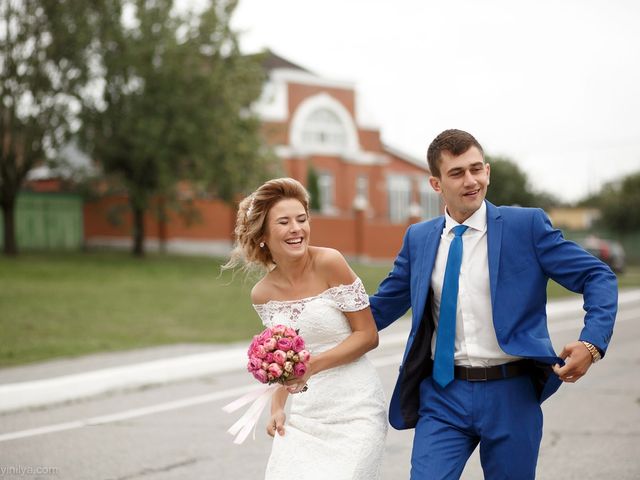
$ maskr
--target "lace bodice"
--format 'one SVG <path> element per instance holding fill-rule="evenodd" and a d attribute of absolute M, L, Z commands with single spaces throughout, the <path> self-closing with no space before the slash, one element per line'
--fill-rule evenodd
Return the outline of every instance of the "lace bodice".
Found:
<path fill-rule="evenodd" d="M 357 277 L 351 285 L 339 285 L 328 289 L 317 295 L 293 300 L 271 300 L 263 304 L 254 304 L 253 306 L 265 324 L 269 323 L 274 315 L 280 313 L 289 314 L 297 318 L 304 308 L 305 304 L 317 299 L 323 298 L 333 302 L 340 311 L 349 312 L 361 310 L 369 306 L 369 300 L 362 281 Z"/>
<path fill-rule="evenodd" d="M 361 310 L 369 306 L 369 299 L 361 280 L 357 278 L 352 284 L 332 287 L 314 296 L 293 300 L 273 300 L 263 304 L 255 304 L 254 308 L 267 328 L 280 324 L 294 328 L 302 335 L 309 349 L 313 351 L 314 347 L 329 346 L 342 340 L 351 333 L 350 325 L 343 312 L 352 312 Z"/>

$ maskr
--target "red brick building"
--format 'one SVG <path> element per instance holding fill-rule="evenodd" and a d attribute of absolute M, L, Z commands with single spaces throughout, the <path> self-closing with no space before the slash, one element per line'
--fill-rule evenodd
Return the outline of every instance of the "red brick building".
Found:
<path fill-rule="evenodd" d="M 409 223 L 438 215 L 441 210 L 439 198 L 428 184 L 428 168 L 425 160 L 418 160 L 382 143 L 379 128 L 366 117 L 353 84 L 320 77 L 272 53 L 265 62 L 267 77 L 262 96 L 255 106 L 255 110 L 263 122 L 263 134 L 282 162 L 282 171 L 306 185 L 310 167 L 317 173 L 320 193 L 320 211 L 312 213 L 312 244 L 335 247 L 348 256 L 369 259 L 392 259 L 399 249 L 404 231 Z M 223 255 L 230 250 L 234 212 L 219 201 L 195 201 L 203 221 L 188 225 L 178 216 L 170 216 L 168 222 L 159 225 L 150 214 L 146 225 L 147 247 L 154 249 L 162 239 L 168 251 L 196 252 Z M 88 203 L 85 208 L 85 237 L 88 245 L 130 245 L 130 224 L 127 219 L 117 227 L 108 221 L 109 213 L 126 204 L 125 198 L 111 198 L 98 202 Z"/>

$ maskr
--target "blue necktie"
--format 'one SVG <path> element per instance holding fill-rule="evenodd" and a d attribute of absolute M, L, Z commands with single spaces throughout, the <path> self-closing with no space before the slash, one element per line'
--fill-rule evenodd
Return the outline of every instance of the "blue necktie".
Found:
<path fill-rule="evenodd" d="M 461 266 L 463 246 L 462 236 L 469 226 L 459 225 L 453 228 L 454 236 L 451 243 L 447 260 L 442 291 L 433 370 L 433 378 L 440 386 L 445 387 L 453 380 L 454 362 L 454 349 L 457 303 L 459 284 L 459 275 Z"/>

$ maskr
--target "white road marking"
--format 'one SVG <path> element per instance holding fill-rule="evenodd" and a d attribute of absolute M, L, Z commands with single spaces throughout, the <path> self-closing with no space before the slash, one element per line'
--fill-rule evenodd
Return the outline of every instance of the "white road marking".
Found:
<path fill-rule="evenodd" d="M 158 413 L 170 411 L 216 401 L 242 395 L 255 388 L 255 384 L 252 385 L 225 390 L 208 394 L 190 397 L 179 400 L 152 405 L 145 407 L 119 412 L 113 414 L 93 417 L 57 424 L 9 433 L 0 435 L 0 442 L 69 430 L 90 426 L 102 425 Z"/>

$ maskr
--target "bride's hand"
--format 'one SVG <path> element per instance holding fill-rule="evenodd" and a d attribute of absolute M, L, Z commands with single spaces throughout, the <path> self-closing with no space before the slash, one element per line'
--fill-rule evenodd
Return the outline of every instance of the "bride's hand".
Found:
<path fill-rule="evenodd" d="M 285 434 L 285 430 L 284 426 L 286 418 L 286 415 L 283 410 L 280 410 L 273 414 L 272 414 L 269 422 L 267 425 L 267 433 L 272 437 L 276 436 L 275 435 L 276 430 L 281 437 Z"/>
<path fill-rule="evenodd" d="M 305 374 L 301 377 L 294 377 L 287 381 L 284 384 L 290 394 L 293 394 L 307 391 L 307 382 L 312 375 L 311 368 L 308 368 Z"/>

